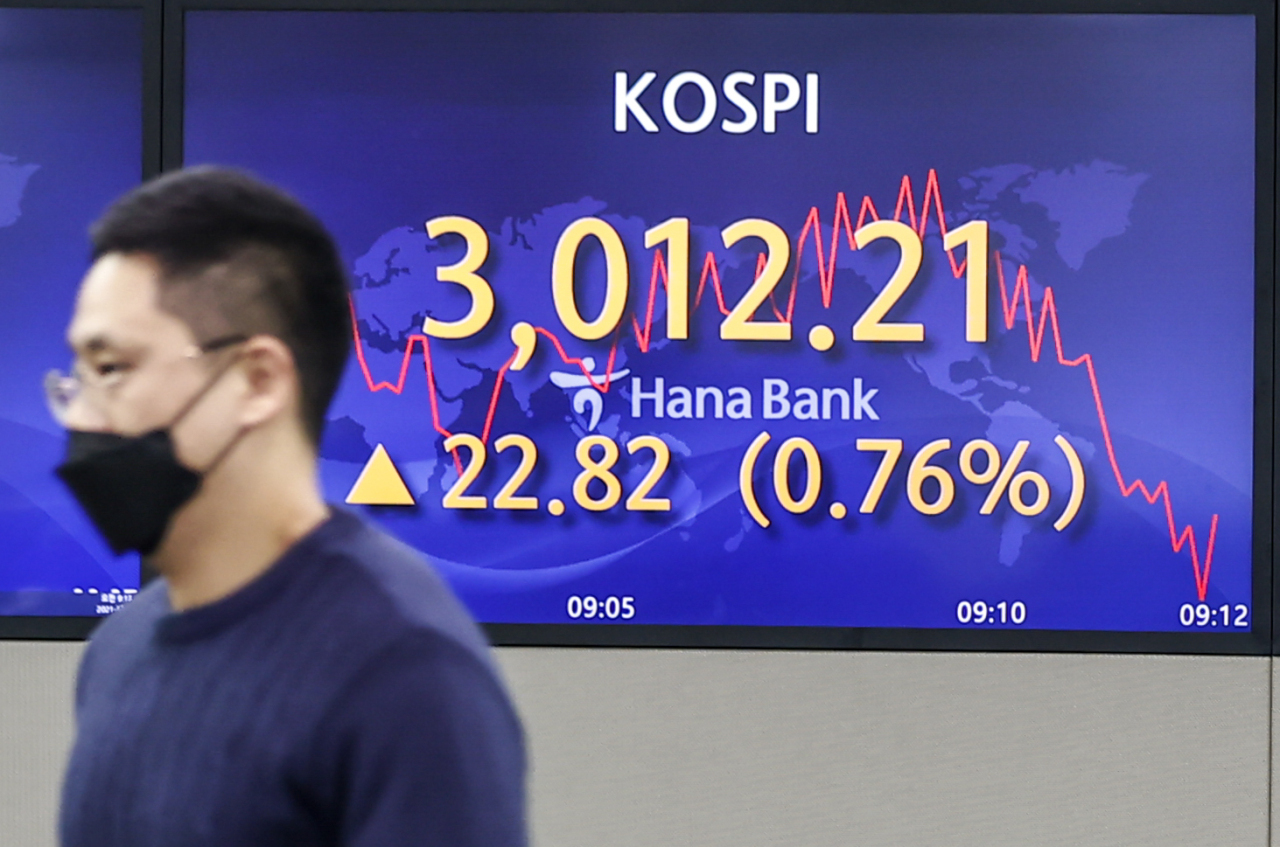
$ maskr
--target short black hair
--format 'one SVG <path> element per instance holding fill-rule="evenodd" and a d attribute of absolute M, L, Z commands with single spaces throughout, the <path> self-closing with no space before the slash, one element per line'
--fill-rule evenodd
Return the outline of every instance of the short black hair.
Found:
<path fill-rule="evenodd" d="M 170 172 L 141 185 L 113 203 L 90 229 L 93 260 L 110 253 L 142 253 L 153 257 L 161 267 L 160 307 L 186 322 L 201 344 L 231 334 L 276 336 L 287 345 L 293 357 L 300 385 L 302 422 L 314 445 L 318 445 L 329 405 L 341 378 L 352 345 L 347 276 L 334 241 L 319 220 L 292 197 L 243 171 L 221 167 L 201 166 Z"/>

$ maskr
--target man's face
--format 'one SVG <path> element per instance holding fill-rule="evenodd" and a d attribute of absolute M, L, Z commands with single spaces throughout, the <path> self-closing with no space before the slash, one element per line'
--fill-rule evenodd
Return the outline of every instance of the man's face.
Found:
<path fill-rule="evenodd" d="M 68 407 L 65 423 L 71 429 L 111 432 L 128 436 L 168 426 L 190 401 L 227 365 L 228 350 L 202 356 L 190 328 L 180 319 L 158 307 L 160 267 L 149 255 L 110 253 L 97 260 L 82 282 L 67 338 L 74 355 L 74 367 L 86 386 Z M 233 399 L 226 385 L 215 385 L 175 427 L 174 438 L 180 458 L 190 466 L 199 467 L 225 440 L 230 418 L 224 405 Z"/>

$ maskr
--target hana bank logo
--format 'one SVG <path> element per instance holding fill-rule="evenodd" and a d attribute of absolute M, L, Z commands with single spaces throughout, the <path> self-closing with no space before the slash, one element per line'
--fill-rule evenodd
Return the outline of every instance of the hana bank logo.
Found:
<path fill-rule="evenodd" d="M 574 372 L 556 371 L 549 374 L 550 381 L 572 397 L 571 404 L 575 413 L 585 418 L 588 424 L 587 431 L 594 431 L 599 423 L 603 410 L 603 394 L 594 386 L 604 384 L 608 384 L 629 374 L 629 369 L 598 374 L 593 373 L 596 364 L 593 357 L 583 357 L 582 367 L 586 372 L 578 371 Z"/>

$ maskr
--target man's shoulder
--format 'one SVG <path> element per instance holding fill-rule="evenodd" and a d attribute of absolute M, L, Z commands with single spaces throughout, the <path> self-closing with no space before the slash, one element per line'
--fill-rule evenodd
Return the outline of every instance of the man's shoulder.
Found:
<path fill-rule="evenodd" d="M 355 515 L 335 511 L 336 528 L 320 568 L 353 595 L 342 613 L 348 637 L 364 644 L 346 674 L 335 674 L 332 692 L 292 766 L 314 784 L 344 787 L 340 800 L 349 841 L 372 844 L 447 843 L 512 847 L 525 844 L 524 780 L 525 760 L 522 725 L 478 628 L 450 590 L 421 554 Z"/>
<path fill-rule="evenodd" d="M 326 642 L 339 642 L 344 646 L 322 650 L 330 659 L 332 697 L 324 712 L 341 725 L 345 719 L 359 725 L 370 714 L 384 714 L 390 703 L 399 702 L 414 712 L 452 713 L 494 709 L 494 719 L 503 725 L 502 732 L 519 739 L 519 724 L 484 634 L 444 581 L 421 554 L 358 515 L 336 508 L 323 543 L 311 546 L 314 568 L 299 569 L 318 576 L 317 594 L 323 595 L 324 637 Z"/>
<path fill-rule="evenodd" d="M 420 553 L 354 513 L 335 509 L 332 520 L 340 531 L 333 533 L 330 541 L 316 552 L 340 569 L 351 593 L 342 597 L 342 616 L 357 622 L 404 634 L 414 633 L 416 637 L 443 638 L 477 654 L 487 662 L 487 643 L 479 628 L 449 587 Z"/>
<path fill-rule="evenodd" d="M 169 612 L 167 589 L 162 580 L 155 580 L 133 596 L 132 600 L 100 622 L 90 636 L 77 678 L 77 703 L 81 703 L 92 678 L 108 680 L 121 678 L 124 668 L 144 660 L 147 652 L 153 646 L 157 622 Z"/>
<path fill-rule="evenodd" d="M 100 622 L 90 637 L 90 643 L 111 643 L 122 644 L 143 642 L 150 638 L 157 622 L 170 612 L 167 589 L 163 580 L 157 579 L 145 586 L 128 602 Z"/>

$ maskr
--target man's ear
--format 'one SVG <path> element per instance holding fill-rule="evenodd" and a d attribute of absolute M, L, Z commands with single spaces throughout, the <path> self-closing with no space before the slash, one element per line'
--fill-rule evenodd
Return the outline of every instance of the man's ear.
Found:
<path fill-rule="evenodd" d="M 241 412 L 241 423 L 248 427 L 257 426 L 280 415 L 288 413 L 297 403 L 299 394 L 296 369 L 293 357 L 287 345 L 275 336 L 255 335 L 246 341 L 241 349 L 241 368 L 246 381 L 247 393 Z"/>

